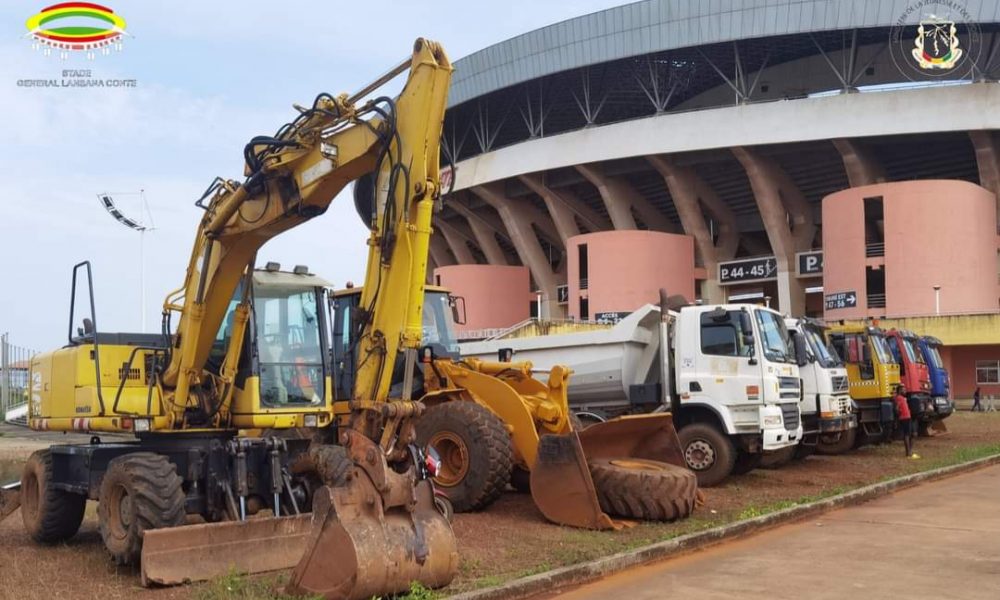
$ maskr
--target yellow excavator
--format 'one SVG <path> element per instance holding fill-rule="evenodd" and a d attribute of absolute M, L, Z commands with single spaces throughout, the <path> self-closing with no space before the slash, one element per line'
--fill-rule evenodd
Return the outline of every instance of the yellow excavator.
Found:
<path fill-rule="evenodd" d="M 93 432 L 91 444 L 54 445 L 29 457 L 20 484 L 0 490 L 5 515 L 19 503 L 26 531 L 39 543 L 57 543 L 76 534 L 88 499 L 97 501 L 101 536 L 116 563 L 139 566 L 144 584 L 171 584 L 208 578 L 234 570 L 252 573 L 294 566 L 287 592 L 357 600 L 402 591 L 416 581 L 433 588 L 449 584 L 457 569 L 457 545 L 449 523 L 434 503 L 433 466 L 415 442 L 413 420 L 425 410 L 403 387 L 400 396 L 390 396 L 391 374 L 401 352 L 405 379 L 412 380 L 421 343 L 421 315 L 433 204 L 439 196 L 439 143 L 452 67 L 440 45 L 420 38 L 408 59 L 353 96 L 321 94 L 273 136 L 254 137 L 244 148 L 246 178 L 241 182 L 216 179 L 197 204 L 203 211 L 183 286 L 167 296 L 161 335 L 110 333 L 97 330 L 90 263 L 74 267 L 68 345 L 32 359 L 29 419 L 33 430 Z M 325 212 L 332 199 L 351 181 L 366 182 L 371 233 L 364 294 L 357 313 L 359 361 L 344 421 L 336 420 L 316 302 L 273 275 L 269 291 L 253 298 L 256 252 L 266 241 Z M 74 334 L 76 285 L 85 273 L 90 295 L 90 315 Z M 239 435 L 240 429 L 283 430 L 306 427 L 321 433 L 312 439 Z M 407 82 L 397 99 L 372 94 L 383 84 L 408 70 Z M 134 433 L 135 441 L 103 442 L 99 433 Z M 259 343 L 243 343 L 248 328 Z M 206 522 L 186 524 L 195 515 Z"/>

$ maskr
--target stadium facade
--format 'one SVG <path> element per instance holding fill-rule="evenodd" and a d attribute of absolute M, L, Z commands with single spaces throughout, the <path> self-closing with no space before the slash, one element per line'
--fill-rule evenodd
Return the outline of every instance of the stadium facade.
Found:
<path fill-rule="evenodd" d="M 505 327 L 539 313 L 545 318 L 614 319 L 656 298 L 660 288 L 706 302 L 738 300 L 769 303 L 786 313 L 838 320 L 878 319 L 884 327 L 905 327 L 943 339 L 956 395 L 1000 393 L 1000 316 L 998 312 L 998 193 L 1000 189 L 1000 4 L 980 1 L 824 0 L 645 0 L 562 22 L 496 44 L 457 61 L 445 127 L 444 147 L 451 189 L 436 220 L 431 262 L 435 280 L 467 298 L 469 337 Z"/>

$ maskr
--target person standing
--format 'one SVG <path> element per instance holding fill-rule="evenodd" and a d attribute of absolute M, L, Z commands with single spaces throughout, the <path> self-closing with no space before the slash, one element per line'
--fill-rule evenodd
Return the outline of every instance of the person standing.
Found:
<path fill-rule="evenodd" d="M 982 407 L 980 402 L 981 400 L 981 391 L 979 387 L 977 387 L 974 392 L 973 397 L 974 402 L 972 407 L 972 411 L 976 412 L 978 411 L 982 411 Z"/>
<path fill-rule="evenodd" d="M 905 388 L 902 384 L 896 387 L 896 394 L 894 398 L 898 425 L 902 434 L 905 448 L 906 456 L 912 459 L 918 459 L 921 457 L 913 451 L 913 435 L 911 414 L 905 393 Z"/>

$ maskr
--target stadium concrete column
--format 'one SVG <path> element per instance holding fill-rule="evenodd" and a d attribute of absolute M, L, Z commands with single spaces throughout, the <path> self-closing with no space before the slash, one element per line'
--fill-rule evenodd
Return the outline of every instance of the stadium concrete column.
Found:
<path fill-rule="evenodd" d="M 455 261 L 450 254 L 446 243 L 441 236 L 432 235 L 429 248 L 430 254 L 430 259 L 434 266 L 434 268 L 453 265 Z M 433 268 L 428 268 L 429 274 L 433 272 Z"/>
<path fill-rule="evenodd" d="M 498 229 L 487 222 L 483 216 L 476 213 L 459 202 L 449 204 L 456 212 L 465 218 L 470 227 L 479 247 L 483 252 L 489 265 L 508 265 L 509 263 L 505 254 L 497 241 L 496 236 Z"/>
<path fill-rule="evenodd" d="M 792 316 L 805 315 L 805 286 L 795 275 L 795 252 L 811 249 L 816 228 L 811 208 L 789 176 L 770 158 L 761 156 L 745 147 L 733 147 L 732 151 L 746 172 L 777 264 L 777 281 L 780 310 Z"/>
<path fill-rule="evenodd" d="M 977 130 L 969 132 L 975 151 L 980 181 L 980 185 L 994 193 L 997 199 L 997 209 L 998 219 L 1000 219 L 1000 148 L 992 131 Z"/>
<path fill-rule="evenodd" d="M 678 214 L 684 232 L 694 238 L 701 265 L 706 270 L 707 278 L 701 282 L 701 298 L 710 303 L 725 303 L 726 295 L 718 280 L 718 262 L 732 259 L 736 253 L 739 237 L 735 216 L 730 208 L 722 202 L 707 183 L 690 167 L 677 166 L 668 156 L 647 156 L 647 160 L 657 170 L 664 179 Z M 718 227 L 718 243 L 717 245 L 705 219 L 702 205 L 711 214 Z"/>
<path fill-rule="evenodd" d="M 831 140 L 841 156 L 850 186 L 855 187 L 887 182 L 888 179 L 881 165 L 861 142 L 849 139 L 840 138 Z"/>
<path fill-rule="evenodd" d="M 623 179 L 607 176 L 597 164 L 576 165 L 577 171 L 596 187 L 602 198 L 615 229 L 620 230 L 638 229 L 632 209 L 641 217 L 648 229 L 674 233 L 678 232 L 677 226 L 664 215 L 643 196 Z"/>
<path fill-rule="evenodd" d="M 543 293 L 543 317 L 564 317 L 564 308 L 558 304 L 557 290 L 558 282 L 557 276 L 532 226 L 538 224 L 540 214 L 532 214 L 528 207 L 514 199 L 507 198 L 500 187 L 495 184 L 484 184 L 471 189 L 472 193 L 494 208 L 500 216 L 523 265 L 527 266 L 538 288 Z"/>
<path fill-rule="evenodd" d="M 564 245 L 567 238 L 581 233 L 577 220 L 589 231 L 593 232 L 610 229 L 610 222 L 601 216 L 577 198 L 568 190 L 556 190 L 546 185 L 541 175 L 535 174 L 519 176 L 520 181 L 542 198 Z"/>
<path fill-rule="evenodd" d="M 477 262 L 468 246 L 464 237 L 452 226 L 442 219 L 438 219 L 433 225 L 439 230 L 454 256 L 459 264 L 474 264 Z"/>

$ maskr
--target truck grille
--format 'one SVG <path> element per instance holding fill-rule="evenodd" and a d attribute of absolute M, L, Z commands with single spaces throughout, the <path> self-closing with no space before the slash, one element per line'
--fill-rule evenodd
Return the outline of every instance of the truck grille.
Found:
<path fill-rule="evenodd" d="M 848 377 L 844 376 L 833 376 L 832 379 L 832 383 L 833 393 L 838 393 L 847 392 L 849 389 Z"/>
<path fill-rule="evenodd" d="M 785 428 L 788 431 L 793 431 L 798 429 L 800 423 L 799 406 L 800 405 L 788 403 L 786 404 L 780 404 Z"/>
<path fill-rule="evenodd" d="M 800 379 L 793 377 L 778 377 L 779 391 L 779 397 L 782 399 L 800 399 Z"/>

